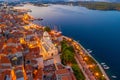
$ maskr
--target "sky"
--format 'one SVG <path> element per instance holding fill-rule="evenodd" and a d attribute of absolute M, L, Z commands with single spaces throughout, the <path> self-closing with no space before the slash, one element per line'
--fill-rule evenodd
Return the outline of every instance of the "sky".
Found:
<path fill-rule="evenodd" d="M 114 2 L 120 2 L 120 0 L 38 0 L 38 1 L 106 1 L 106 2 L 113 2 L 114 1 Z M 21 0 L 0 0 L 0 1 L 21 1 Z M 35 1 L 35 0 L 27 0 L 27 1 Z M 22 0 L 22 1 L 26 1 L 26 0 Z M 37 1 L 37 0 L 36 1 Z"/>

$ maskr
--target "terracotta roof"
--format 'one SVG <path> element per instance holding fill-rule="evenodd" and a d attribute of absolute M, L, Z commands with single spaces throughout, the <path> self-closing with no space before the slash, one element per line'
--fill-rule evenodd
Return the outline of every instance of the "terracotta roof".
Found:
<path fill-rule="evenodd" d="M 24 68 L 21 66 L 16 66 L 14 69 L 14 71 L 21 70 Z"/>
<path fill-rule="evenodd" d="M 31 60 L 32 65 L 38 64 L 37 63 L 37 61 L 35 60 Z"/>
<path fill-rule="evenodd" d="M 61 74 L 65 74 L 70 72 L 66 69 L 58 69 L 60 70 L 56 70 L 56 74 L 58 75 Z"/>
<path fill-rule="evenodd" d="M 59 76 L 60 74 L 61 80 L 76 80 L 76 79 L 73 73 L 66 69 L 60 69 L 56 71 L 55 72 L 56 76 Z"/>
<path fill-rule="evenodd" d="M 11 63 L 9 59 L 7 59 L 9 58 L 5 56 L 1 56 L 0 62 L 1 64 L 4 63 Z"/>
<path fill-rule="evenodd" d="M 26 35 L 30 35 L 34 33 L 32 31 L 28 31 L 24 34 Z"/>
<path fill-rule="evenodd" d="M 38 69 L 37 73 L 34 80 L 42 80 L 43 74 L 43 70 L 42 69 Z"/>
<path fill-rule="evenodd" d="M 5 76 L 7 75 L 10 76 L 11 75 L 11 71 L 9 70 L 5 70 L 4 72 L 0 73 L 0 80 L 5 80 Z"/>
<path fill-rule="evenodd" d="M 44 56 L 42 55 L 37 55 L 36 58 L 42 58 Z"/>
<path fill-rule="evenodd" d="M 67 75 L 66 76 L 62 76 L 61 80 L 71 80 L 71 77 Z"/>
<path fill-rule="evenodd" d="M 5 44 L 4 42 L 0 42 L 0 50 L 2 50 L 2 49 Z"/>
<path fill-rule="evenodd" d="M 36 41 L 37 38 L 34 36 L 33 35 L 30 39 L 30 41 Z"/>
<path fill-rule="evenodd" d="M 9 54 L 14 54 L 18 52 L 22 52 L 22 46 L 16 46 L 18 47 L 14 46 L 7 46 L 1 51 L 6 54 L 7 54 L 11 53 Z"/>
<path fill-rule="evenodd" d="M 34 51 L 35 52 L 39 52 L 40 50 L 40 48 L 39 47 L 36 47 L 28 49 L 30 50 L 30 52 Z"/>
<path fill-rule="evenodd" d="M 4 66 L 0 64 L 0 69 L 2 69 L 6 70 L 11 69 L 11 66 Z"/>
<path fill-rule="evenodd" d="M 28 72 L 32 72 L 33 70 L 32 66 L 30 65 L 26 65 L 25 67 L 25 71 Z"/>
<path fill-rule="evenodd" d="M 6 75 L 11 75 L 11 70 L 5 70 L 4 73 Z"/>
<path fill-rule="evenodd" d="M 41 55 L 32 53 L 31 51 L 30 53 L 29 53 L 25 55 L 25 59 L 27 59 L 32 60 L 36 58 L 40 58 L 44 56 Z"/>
<path fill-rule="evenodd" d="M 6 38 L 5 37 L 1 37 L 0 40 L 0 42 L 5 42 Z"/>
<path fill-rule="evenodd" d="M 34 56 L 32 53 L 28 53 L 25 55 L 25 59 L 33 59 L 33 55 Z"/>
<path fill-rule="evenodd" d="M 0 80 L 4 80 L 5 76 L 5 75 L 1 73 L 0 76 Z"/>
<path fill-rule="evenodd" d="M 11 38 L 7 40 L 7 43 L 19 43 L 19 40 L 14 38 Z"/>
<path fill-rule="evenodd" d="M 59 69 L 64 69 L 64 66 L 61 64 L 60 63 L 56 64 L 58 66 L 55 66 Z"/>
<path fill-rule="evenodd" d="M 16 37 L 23 37 L 24 36 L 22 32 L 13 32 L 12 34 Z"/>

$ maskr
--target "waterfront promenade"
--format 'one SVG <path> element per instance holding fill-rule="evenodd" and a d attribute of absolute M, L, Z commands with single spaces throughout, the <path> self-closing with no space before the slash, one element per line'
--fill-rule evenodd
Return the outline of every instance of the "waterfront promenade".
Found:
<path fill-rule="evenodd" d="M 100 69 L 103 74 L 103 76 L 107 79 L 105 80 L 110 80 L 106 73 L 99 63 L 95 58 L 88 53 L 88 52 L 81 44 L 74 40 L 74 42 L 75 42 L 80 45 L 80 46 L 85 52 L 86 54 L 87 52 L 87 56 L 88 54 L 91 58 L 92 57 L 92 59 L 96 62 Z"/>
<path fill-rule="evenodd" d="M 105 71 L 99 63 L 93 56 L 89 54 L 87 50 L 79 43 L 76 41 L 75 42 L 79 44 L 84 51 L 91 57 L 92 57 L 92 58 L 96 63 L 97 61 L 97 64 L 105 77 L 107 80 L 110 80 Z"/>
<path fill-rule="evenodd" d="M 101 66 L 96 59 L 89 54 L 89 53 L 81 44 L 74 40 L 71 40 L 71 38 L 64 36 L 62 37 L 64 38 L 68 41 L 70 41 L 70 42 L 74 48 L 75 50 L 75 58 L 78 64 L 84 75 L 86 75 L 85 78 L 86 76 L 86 80 L 98 80 L 96 77 L 100 75 L 97 73 L 93 74 L 93 73 L 90 69 L 89 67 L 93 67 L 93 65 L 88 65 L 84 60 L 83 56 L 81 55 L 86 55 L 92 58 L 96 63 L 100 70 L 102 74 L 102 77 L 106 78 L 103 80 L 110 80 L 103 68 Z M 78 52 L 76 49 L 76 48 L 80 50 Z M 80 51 L 81 49 L 82 53 Z M 86 57 L 85 59 L 87 59 Z"/>

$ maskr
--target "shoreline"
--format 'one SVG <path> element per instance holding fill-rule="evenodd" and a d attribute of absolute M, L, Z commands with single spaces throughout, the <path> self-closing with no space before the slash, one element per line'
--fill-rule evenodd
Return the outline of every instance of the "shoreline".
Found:
<path fill-rule="evenodd" d="M 108 11 L 120 11 L 120 7 L 119 9 L 120 5 L 120 2 L 107 2 L 99 1 L 101 2 L 97 1 L 71 1 L 65 2 L 67 1 L 63 1 L 59 2 L 41 2 L 43 3 L 39 2 L 35 3 L 37 2 L 31 2 L 31 4 L 32 4 L 39 7 L 48 7 L 50 3 L 51 4 L 56 4 L 54 5 L 58 4 L 62 5 L 75 6 L 81 6 L 91 10 L 95 10 Z"/>
<path fill-rule="evenodd" d="M 92 59 L 96 62 L 99 67 L 101 71 L 104 75 L 107 80 L 110 80 L 105 71 L 97 60 L 90 54 L 88 52 L 81 44 L 74 40 L 75 42 L 79 44 L 84 51 L 88 54 L 88 56 L 92 57 Z"/>
<path fill-rule="evenodd" d="M 76 43 L 79 44 L 80 47 L 85 51 L 88 56 L 89 56 L 96 62 L 102 73 L 106 79 L 106 80 L 110 80 L 110 79 L 105 71 L 98 61 L 90 54 L 88 52 L 82 45 L 75 40 L 72 40 Z M 69 40 L 69 37 L 65 36 L 62 37 L 64 38 L 68 38 Z"/>

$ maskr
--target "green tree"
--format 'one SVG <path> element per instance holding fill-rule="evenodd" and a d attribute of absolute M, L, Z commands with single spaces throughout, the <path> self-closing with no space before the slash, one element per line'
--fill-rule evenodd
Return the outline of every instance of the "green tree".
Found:
<path fill-rule="evenodd" d="M 82 72 L 77 64 L 73 64 L 72 67 L 73 70 L 76 78 L 78 80 L 85 80 L 85 78 Z"/>
<path fill-rule="evenodd" d="M 46 26 L 44 29 L 44 31 L 50 32 L 51 31 L 50 27 Z"/>

